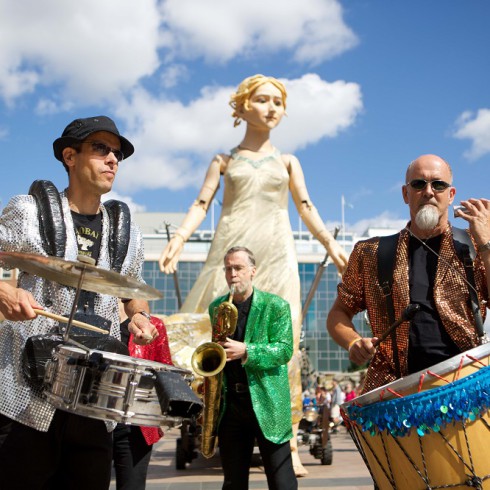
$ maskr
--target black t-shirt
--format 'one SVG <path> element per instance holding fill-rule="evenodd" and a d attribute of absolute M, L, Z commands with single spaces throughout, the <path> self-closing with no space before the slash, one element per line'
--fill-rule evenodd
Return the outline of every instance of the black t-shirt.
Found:
<path fill-rule="evenodd" d="M 102 213 L 98 213 L 94 215 L 84 215 L 71 211 L 77 238 L 79 254 L 93 258 L 97 262 L 100 252 L 102 225 Z"/>
<path fill-rule="evenodd" d="M 246 325 L 250 310 L 253 294 L 242 303 L 234 303 L 238 312 L 237 323 L 235 331 L 231 339 L 241 342 L 244 341 Z M 226 363 L 225 370 L 228 384 L 242 383 L 248 385 L 248 382 L 246 374 L 240 360 L 234 360 Z"/>
<path fill-rule="evenodd" d="M 411 322 L 409 338 L 408 361 L 408 367 L 409 373 L 417 372 L 456 355 L 460 351 L 451 339 L 443 326 L 435 305 L 433 291 L 437 268 L 438 258 L 442 235 L 424 241 L 426 245 L 432 249 L 434 253 L 412 236 L 409 243 L 409 273 L 410 303 L 417 303 L 422 307 L 415 315 Z"/>

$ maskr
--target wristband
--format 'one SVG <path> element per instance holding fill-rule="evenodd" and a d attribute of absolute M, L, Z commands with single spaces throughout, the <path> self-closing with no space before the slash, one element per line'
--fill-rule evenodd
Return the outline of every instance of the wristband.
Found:
<path fill-rule="evenodd" d="M 151 316 L 148 312 L 144 311 L 139 311 L 138 313 L 144 316 L 150 321 L 151 321 Z"/>
<path fill-rule="evenodd" d="M 350 342 L 349 343 L 347 349 L 350 352 L 351 349 L 354 344 L 360 340 L 363 340 L 361 339 L 363 338 L 359 337 L 355 339 Z"/>

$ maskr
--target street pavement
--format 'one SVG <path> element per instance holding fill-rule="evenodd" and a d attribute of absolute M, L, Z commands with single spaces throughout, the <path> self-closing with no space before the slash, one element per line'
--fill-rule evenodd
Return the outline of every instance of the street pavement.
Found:
<path fill-rule="evenodd" d="M 222 473 L 218 455 L 208 460 L 200 456 L 187 465 L 185 470 L 176 470 L 175 465 L 175 458 L 176 440 L 180 435 L 180 431 L 175 428 L 166 433 L 165 437 L 154 446 L 147 479 L 147 490 L 220 490 L 222 483 Z M 373 482 L 363 461 L 349 435 L 342 427 L 338 434 L 332 434 L 333 456 L 332 465 L 322 465 L 320 461 L 309 454 L 308 446 L 300 446 L 300 455 L 304 466 L 309 472 L 308 476 L 298 479 L 300 489 L 373 490 Z M 265 475 L 261 466 L 252 466 L 250 476 L 250 489 L 268 489 Z M 257 447 L 253 460 L 260 464 Z M 115 481 L 113 477 L 110 490 L 116 490 Z"/>

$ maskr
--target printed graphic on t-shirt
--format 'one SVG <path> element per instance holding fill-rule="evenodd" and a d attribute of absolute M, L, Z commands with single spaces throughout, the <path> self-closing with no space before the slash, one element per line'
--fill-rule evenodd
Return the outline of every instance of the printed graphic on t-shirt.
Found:
<path fill-rule="evenodd" d="M 97 215 L 92 215 L 88 216 L 79 214 L 72 211 L 75 229 L 77 238 L 79 254 L 90 257 L 97 261 L 100 247 L 102 226 L 102 216 L 99 212 Z"/>

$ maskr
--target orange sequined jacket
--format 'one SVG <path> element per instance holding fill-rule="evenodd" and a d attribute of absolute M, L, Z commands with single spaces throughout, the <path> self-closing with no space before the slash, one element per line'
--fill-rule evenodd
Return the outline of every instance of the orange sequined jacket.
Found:
<path fill-rule="evenodd" d="M 480 344 L 474 325 L 473 315 L 469 307 L 469 293 L 463 264 L 456 254 L 453 243 L 451 226 L 449 224 L 442 236 L 434 288 L 434 298 L 437 310 L 443 325 L 450 337 L 463 352 Z M 380 336 L 390 325 L 385 299 L 378 281 L 377 270 L 377 254 L 379 237 L 357 242 L 350 257 L 347 270 L 343 277 L 343 281 L 338 287 L 339 300 L 356 313 L 366 310 L 369 316 L 373 336 Z M 395 313 L 395 318 L 400 318 L 403 311 L 409 303 L 409 261 L 408 254 L 409 232 L 405 229 L 400 232 L 394 269 L 392 293 Z M 393 346 L 390 335 L 380 346 L 370 364 L 366 378 L 363 393 L 396 380 L 393 358 Z M 488 298 L 485 271 L 481 258 L 478 254 L 475 260 L 475 281 L 480 301 L 481 313 L 484 321 L 486 312 L 485 302 Z M 397 329 L 396 335 L 402 377 L 407 374 L 407 357 L 409 337 L 409 322 L 404 322 Z"/>

